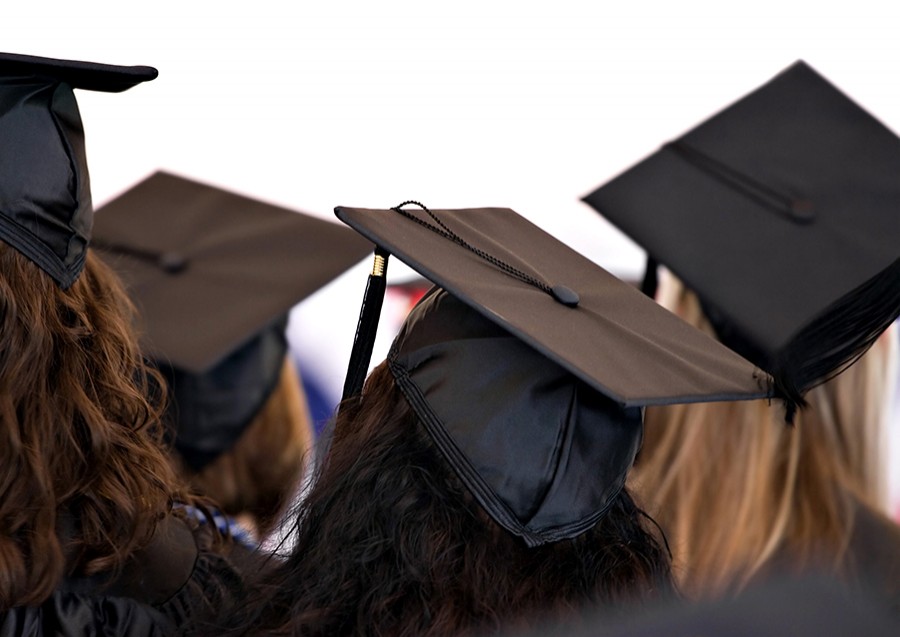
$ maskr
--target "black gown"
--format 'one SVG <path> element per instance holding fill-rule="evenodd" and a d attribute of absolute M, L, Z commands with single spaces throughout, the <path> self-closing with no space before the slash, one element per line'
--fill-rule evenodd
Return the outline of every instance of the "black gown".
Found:
<path fill-rule="evenodd" d="M 168 635 L 190 635 L 218 617 L 222 611 L 242 598 L 245 585 L 244 571 L 252 564 L 253 558 L 228 555 L 225 547 L 216 548 L 207 528 L 193 530 L 180 518 L 170 516 L 159 527 L 149 545 L 130 558 L 120 574 L 111 582 L 102 577 L 67 578 L 51 596 L 39 606 L 13 608 L 0 615 L 0 637 L 56 635 L 65 636 L 154 637 Z"/>

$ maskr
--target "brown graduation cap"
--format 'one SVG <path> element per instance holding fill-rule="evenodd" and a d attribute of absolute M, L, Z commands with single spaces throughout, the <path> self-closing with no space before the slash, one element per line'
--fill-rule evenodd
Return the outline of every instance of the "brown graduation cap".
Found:
<path fill-rule="evenodd" d="M 76 280 L 83 268 L 91 232 L 93 212 L 82 122 L 73 89 L 83 89 L 107 92 L 120 92 L 158 76 L 156 69 L 144 66 L 121 66 L 0 53 L 0 150 L 3 168 L 0 178 L 0 238 L 31 260 L 55 280 L 65 290 Z"/>
<path fill-rule="evenodd" d="M 575 536 L 595 524 L 622 486 L 642 437 L 641 405 L 756 398 L 768 395 L 768 378 L 751 364 L 507 208 L 432 210 L 402 207 L 386 210 L 337 207 L 336 216 L 377 245 L 380 259 L 391 253 L 438 286 L 414 308 L 393 345 L 387 360 L 395 379 L 445 458 L 489 514 L 506 529 L 533 545 Z M 351 360 L 345 398 L 359 392 L 358 370 L 367 368 L 368 360 Z M 373 336 L 364 314 L 373 299 L 367 294 L 357 340 Z"/>
<path fill-rule="evenodd" d="M 777 393 L 792 403 L 803 404 L 802 392 L 853 363 L 900 312 L 900 139 L 801 60 L 775 78 L 586 196 L 584 200 L 648 251 L 648 273 L 659 263 L 668 267 L 697 293 L 721 340 L 774 376 Z"/>
<path fill-rule="evenodd" d="M 232 445 L 277 382 L 285 354 L 284 328 L 287 312 L 296 304 L 370 254 L 373 245 L 339 224 L 276 206 L 165 172 L 157 172 L 97 211 L 93 244 L 120 275 L 138 308 L 144 352 L 166 373 L 172 386 L 178 426 L 177 446 L 196 469 Z"/>

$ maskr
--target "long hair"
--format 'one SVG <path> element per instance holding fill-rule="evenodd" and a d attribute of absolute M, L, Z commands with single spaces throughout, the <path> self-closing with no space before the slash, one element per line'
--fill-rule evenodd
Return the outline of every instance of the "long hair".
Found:
<path fill-rule="evenodd" d="M 233 447 L 199 471 L 192 471 L 173 449 L 174 459 L 181 473 L 196 492 L 211 499 L 222 511 L 231 516 L 249 515 L 260 538 L 265 538 L 280 519 L 288 501 L 295 492 L 313 447 L 313 432 L 299 376 L 292 362 L 286 357 L 277 385 L 261 409 Z"/>
<path fill-rule="evenodd" d="M 53 280 L 16 251 L 0 243 L 0 609 L 37 604 L 49 596 L 65 575 L 91 575 L 117 571 L 132 552 L 144 545 L 171 504 L 174 476 L 160 445 L 159 409 L 148 401 L 147 395 L 160 395 L 161 382 L 142 363 L 130 325 L 132 309 L 115 276 L 90 252 L 82 276 L 67 290 L 61 290 Z"/>
<path fill-rule="evenodd" d="M 629 482 L 667 533 L 673 552 L 673 569 L 683 592 L 693 596 L 716 595 L 739 591 L 758 574 L 770 568 L 800 569 L 814 565 L 839 571 L 853 529 L 855 509 L 861 505 L 877 510 L 885 505 L 883 436 L 894 342 L 892 329 L 858 363 L 806 394 L 809 406 L 797 415 L 793 427 L 785 424 L 783 408 L 775 402 L 758 401 L 653 407 L 646 410 L 644 445 Z M 696 296 L 670 275 L 661 283 L 660 302 L 692 324 L 712 334 Z"/>
<path fill-rule="evenodd" d="M 342 405 L 329 453 L 299 511 L 295 547 L 284 565 L 259 592 L 256 601 L 228 626 L 242 625 L 241 634 L 428 636 L 459 635 L 496 628 L 503 624 L 566 615 L 588 603 L 637 602 L 672 592 L 667 554 L 626 492 L 619 496 L 596 527 L 576 538 L 531 549 L 491 520 L 440 457 L 383 363 L 369 376 L 361 401 Z"/>

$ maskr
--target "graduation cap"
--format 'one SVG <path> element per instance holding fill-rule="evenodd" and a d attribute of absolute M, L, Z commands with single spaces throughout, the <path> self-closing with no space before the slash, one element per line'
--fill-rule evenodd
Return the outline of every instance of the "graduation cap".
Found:
<path fill-rule="evenodd" d="M 128 67 L 0 53 L 0 238 L 34 262 L 65 290 L 76 280 L 83 267 L 90 238 L 93 213 L 82 123 L 73 88 L 107 92 L 120 92 L 140 83 L 157 78 L 157 69 L 143 66 Z"/>
<path fill-rule="evenodd" d="M 853 364 L 900 312 L 900 139 L 801 60 L 775 78 L 586 196 L 584 200 L 648 251 L 648 281 L 652 280 L 657 263 L 664 264 L 696 292 L 721 340 L 774 376 L 778 395 L 787 398 L 790 417 L 793 403 L 803 405 L 802 392 Z"/>
<path fill-rule="evenodd" d="M 376 244 L 376 272 L 370 277 L 344 392 L 345 400 L 359 395 L 377 323 L 378 293 L 390 253 L 438 286 L 410 313 L 387 358 L 395 380 L 447 461 L 492 518 L 531 546 L 574 536 L 596 523 L 620 489 L 642 439 L 642 405 L 757 398 L 768 395 L 768 377 L 751 364 L 507 208 L 433 210 L 402 207 L 385 210 L 337 207 L 336 216 Z"/>
<path fill-rule="evenodd" d="M 276 385 L 286 355 L 285 324 L 289 309 L 371 253 L 371 244 L 341 225 L 163 172 L 157 172 L 97 211 L 94 246 L 123 279 L 139 311 L 142 348 L 168 378 L 172 391 L 177 427 L 176 447 L 196 470 L 233 445 Z"/>

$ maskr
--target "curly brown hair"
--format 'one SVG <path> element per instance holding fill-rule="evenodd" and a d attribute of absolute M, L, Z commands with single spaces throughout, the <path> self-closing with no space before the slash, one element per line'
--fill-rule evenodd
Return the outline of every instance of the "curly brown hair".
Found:
<path fill-rule="evenodd" d="M 63 290 L 28 259 L 4 244 L 0 244 L 0 609 L 37 604 L 49 596 L 64 576 L 115 573 L 132 553 L 147 542 L 177 494 L 176 481 L 161 446 L 158 405 L 147 396 L 162 397 L 160 380 L 142 362 L 131 327 L 132 308 L 115 275 L 90 252 L 82 275 L 68 290 Z"/>
<path fill-rule="evenodd" d="M 294 549 L 282 568 L 257 592 L 256 601 L 226 622 L 241 634 L 442 636 L 459 635 L 567 615 L 589 603 L 637 602 L 672 592 L 668 555 L 629 496 L 623 491 L 597 526 L 576 538 L 531 548 L 491 520 L 436 451 L 427 433 L 395 384 L 384 363 L 371 374 L 360 403 L 344 405 L 338 417 L 332 447 L 306 500 L 300 505 Z"/>

